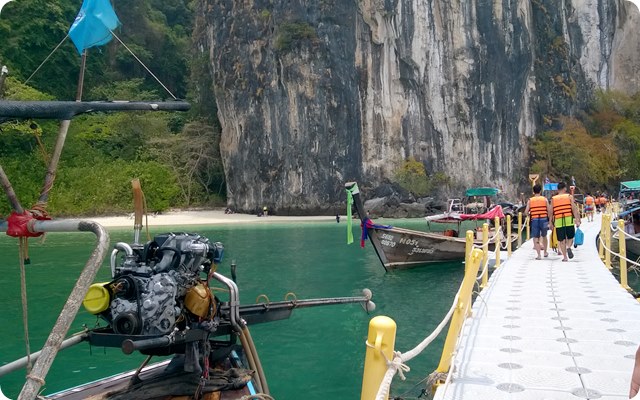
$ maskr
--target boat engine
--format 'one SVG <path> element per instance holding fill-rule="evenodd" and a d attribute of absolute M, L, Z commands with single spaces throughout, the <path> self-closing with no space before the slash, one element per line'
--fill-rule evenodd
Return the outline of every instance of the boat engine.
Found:
<path fill-rule="evenodd" d="M 145 245 L 129 245 L 125 243 L 117 243 L 111 257 L 112 281 L 107 283 L 93 284 L 84 301 L 85 308 L 107 320 L 116 334 L 153 336 L 170 334 L 178 323 L 183 323 L 181 329 L 203 319 L 213 320 L 217 307 L 216 300 L 211 294 L 205 281 L 201 280 L 200 275 L 209 273 L 212 265 L 221 261 L 223 250 L 222 243 L 212 243 L 206 238 L 198 235 L 185 233 L 168 233 L 159 235 Z M 119 252 L 125 252 L 118 265 Z"/>

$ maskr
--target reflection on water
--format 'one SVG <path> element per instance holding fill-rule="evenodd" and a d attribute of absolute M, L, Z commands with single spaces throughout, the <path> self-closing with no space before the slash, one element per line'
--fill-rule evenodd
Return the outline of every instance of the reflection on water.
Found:
<path fill-rule="evenodd" d="M 250 327 L 273 394 L 278 400 L 297 399 L 303 394 L 305 399 L 354 399 L 359 397 L 368 323 L 374 315 L 388 315 L 398 324 L 397 351 L 408 351 L 434 330 L 448 309 L 461 280 L 463 267 L 461 263 L 443 264 L 385 273 L 369 244 L 362 250 L 357 243 L 346 245 L 345 223 L 320 223 L 270 224 L 184 228 L 225 244 L 225 257 L 219 271 L 229 276 L 229 263 L 234 259 L 238 266 L 238 284 L 242 303 L 253 303 L 259 294 L 265 294 L 273 301 L 282 300 L 287 292 L 293 292 L 300 298 L 360 295 L 363 288 L 371 288 L 378 309 L 368 316 L 359 305 L 345 305 L 296 310 L 290 319 Z M 93 246 L 94 238 L 89 234 L 48 234 L 44 243 L 37 240 L 30 240 L 31 265 L 27 266 L 30 341 L 33 352 L 42 346 Z M 139 355 L 124 356 L 119 349 L 90 348 L 86 343 L 61 352 L 46 380 L 46 394 L 139 366 L 144 357 Z M 1 236 L 0 241 L 0 289 L 3 311 L 0 316 L 0 365 L 24 355 L 24 345 L 16 239 Z M 440 337 L 420 356 L 410 362 L 411 371 L 406 382 L 395 379 L 393 390 L 396 395 L 410 389 L 434 369 L 438 362 L 444 338 Z M 0 385 L 7 397 L 16 398 L 24 377 L 24 370 L 1 378 Z M 96 318 L 81 310 L 69 333 L 96 325 Z M 130 232 L 111 231 L 111 243 L 131 240 Z M 105 263 L 97 280 L 109 280 L 109 268 Z M 423 221 L 409 223 L 407 227 L 423 227 Z M 422 385 L 410 394 L 417 397 Z M 166 232 L 156 228 L 155 233 Z"/>

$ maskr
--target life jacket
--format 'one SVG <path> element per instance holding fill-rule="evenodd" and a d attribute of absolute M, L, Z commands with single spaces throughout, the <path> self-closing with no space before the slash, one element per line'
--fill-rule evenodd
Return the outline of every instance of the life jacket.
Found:
<path fill-rule="evenodd" d="M 600 199 L 601 198 L 597 197 L 595 199 L 595 205 L 600 205 Z"/>
<path fill-rule="evenodd" d="M 587 196 L 585 199 L 585 204 L 588 206 L 590 206 L 594 204 L 594 198 L 590 196 Z"/>
<path fill-rule="evenodd" d="M 607 200 L 603 195 L 600 199 L 600 205 L 605 205 L 607 204 Z"/>
<path fill-rule="evenodd" d="M 531 219 L 540 218 L 548 218 L 547 207 L 547 203 L 546 199 L 542 196 L 535 196 L 530 198 L 529 202 Z"/>
<path fill-rule="evenodd" d="M 565 217 L 573 217 L 573 212 L 571 204 L 571 198 L 569 194 L 558 194 L 560 195 L 553 196 L 552 200 L 553 212 L 554 217 L 557 219 Z"/>

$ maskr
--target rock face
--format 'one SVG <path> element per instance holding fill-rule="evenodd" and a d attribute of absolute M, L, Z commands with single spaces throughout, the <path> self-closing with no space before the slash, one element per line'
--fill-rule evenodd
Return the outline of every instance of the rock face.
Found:
<path fill-rule="evenodd" d="M 594 88 L 621 89 L 631 93 L 639 89 L 637 66 L 640 61 L 640 39 L 637 28 L 640 13 L 629 1 L 615 0 L 199 0 L 197 29 L 205 32 L 200 48 L 210 61 L 222 132 L 221 148 L 227 179 L 229 205 L 249 212 L 266 205 L 280 213 L 308 213 L 333 212 L 344 205 L 343 183 L 355 179 L 364 187 L 374 187 L 393 177 L 393 173 L 408 156 L 422 161 L 430 173 L 442 171 L 459 186 L 502 185 L 508 192 L 527 177 L 527 139 L 550 124 L 557 114 L 571 114 L 586 104 Z"/>

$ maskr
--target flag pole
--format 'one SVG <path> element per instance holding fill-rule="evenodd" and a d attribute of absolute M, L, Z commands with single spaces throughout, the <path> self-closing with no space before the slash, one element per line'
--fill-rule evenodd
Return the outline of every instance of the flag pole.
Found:
<path fill-rule="evenodd" d="M 59 128 L 58 135 L 53 153 L 49 164 L 40 196 L 37 202 L 38 205 L 45 208 L 48 200 L 48 195 L 53 186 L 57 170 L 60 157 L 63 149 L 71 120 L 62 120 Z M 75 101 L 80 102 L 82 98 L 87 55 L 87 49 L 85 48 L 82 53 L 81 62 Z"/>

